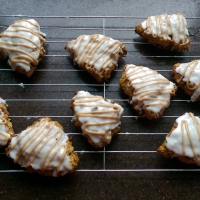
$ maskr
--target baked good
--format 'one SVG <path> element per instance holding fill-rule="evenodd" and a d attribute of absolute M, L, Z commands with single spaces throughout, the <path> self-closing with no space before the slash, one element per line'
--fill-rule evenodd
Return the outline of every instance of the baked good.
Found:
<path fill-rule="evenodd" d="M 183 15 L 179 13 L 177 14 L 169 15 L 165 13 L 165 14 L 148 17 L 147 20 L 136 26 L 136 33 L 153 45 L 159 48 L 174 51 L 180 51 L 189 50 L 190 46 L 190 42 L 189 33 L 187 28 L 187 24 L 186 20 Z"/>
<path fill-rule="evenodd" d="M 0 99 L 0 147 L 6 146 L 9 142 L 12 137 L 14 136 L 14 132 L 12 127 L 12 123 L 11 123 L 9 118 L 9 114 L 7 110 L 6 103 L 6 101 L 1 98 Z"/>
<path fill-rule="evenodd" d="M 53 121 L 49 118 L 41 118 L 35 122 L 19 134 L 12 138 L 11 142 L 6 150 L 6 154 L 14 160 L 14 163 L 17 163 L 26 168 L 30 172 L 36 171 L 40 174 L 47 176 L 62 176 L 73 171 L 77 165 L 79 159 L 76 153 L 74 153 L 74 148 L 72 145 L 71 139 L 68 135 L 64 133 L 63 128 L 57 121 Z"/>
<path fill-rule="evenodd" d="M 158 153 L 167 158 L 171 158 L 176 157 L 182 162 L 190 164 L 195 164 L 200 165 L 200 118 L 196 116 L 195 117 L 193 113 L 185 113 L 185 114 L 178 118 L 176 120 L 171 130 L 166 137 L 166 139 L 164 142 L 157 150 Z"/>
<path fill-rule="evenodd" d="M 77 39 L 69 41 L 66 45 L 65 48 L 68 52 L 69 51 L 71 56 L 78 65 L 85 70 L 94 77 L 97 81 L 98 82 L 102 82 L 111 77 L 111 72 L 115 69 L 118 64 L 118 60 L 124 55 L 127 53 L 125 46 L 117 40 L 104 36 L 104 35 L 95 34 L 93 35 L 80 35 Z"/>
<path fill-rule="evenodd" d="M 123 108 L 120 105 L 109 99 L 105 99 L 101 96 L 92 95 L 88 92 L 84 91 L 78 91 L 71 101 L 71 107 L 74 111 L 73 121 L 76 127 L 81 128 L 84 137 L 86 137 L 89 143 L 95 147 L 100 148 L 110 143 L 113 136 L 119 132 L 120 128 L 121 121 L 120 120 L 123 112 Z"/>
<path fill-rule="evenodd" d="M 178 63 L 173 66 L 173 71 L 174 79 L 179 87 L 181 87 L 185 92 L 187 94 L 191 96 L 191 101 L 193 102 L 196 100 L 200 100 L 200 60 L 194 60 L 188 63 L 181 63 L 183 64 Z"/>
<path fill-rule="evenodd" d="M 124 93 L 128 95 L 133 108 L 137 111 L 140 116 L 148 118 L 149 120 L 158 118 L 162 115 L 164 111 L 170 104 L 170 97 L 175 94 L 177 89 L 176 85 L 165 78 L 160 74 L 157 73 L 157 72 L 146 67 L 133 65 L 134 64 L 128 64 L 124 67 L 120 81 L 120 85 L 124 92 Z"/>
<path fill-rule="evenodd" d="M 44 43 L 45 41 L 43 37 L 47 36 L 46 35 L 40 31 L 40 27 L 38 23 L 33 19 L 24 20 L 20 20 L 16 21 L 11 25 L 3 32 L 0 35 L 0 55 L 3 59 L 7 59 L 8 57 L 8 63 L 11 67 L 13 71 L 16 71 L 25 75 L 29 77 L 33 74 L 40 60 L 41 60 L 45 53 L 44 47 Z"/>

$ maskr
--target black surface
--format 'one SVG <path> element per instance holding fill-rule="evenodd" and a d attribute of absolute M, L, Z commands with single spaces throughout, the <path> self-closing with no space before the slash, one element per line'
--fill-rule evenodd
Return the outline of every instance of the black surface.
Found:
<path fill-rule="evenodd" d="M 199 167 L 181 163 L 175 159 L 167 159 L 163 158 L 155 152 L 157 148 L 163 141 L 170 129 L 176 117 L 190 111 L 196 115 L 200 115 L 199 102 L 188 103 L 189 97 L 179 89 L 176 96 L 172 98 L 171 105 L 165 112 L 164 116 L 151 122 L 146 119 L 138 118 L 136 113 L 127 102 L 127 97 L 121 90 L 118 83 L 124 65 L 128 63 L 146 66 L 158 71 L 168 79 L 172 80 L 171 71 L 173 65 L 178 62 L 188 62 L 194 59 L 199 59 L 200 51 L 200 33 L 191 38 L 191 51 L 180 53 L 161 51 L 148 44 L 137 35 L 133 30 L 137 24 L 141 22 L 148 16 L 166 13 L 171 14 L 180 12 L 186 17 L 190 31 L 195 32 L 199 27 L 200 19 L 193 19 L 200 16 L 200 1 L 188 0 L 177 1 L 173 0 L 128 1 L 70 1 L 66 0 L 54 1 L 23 1 L 1 0 L 0 15 L 0 25 L 6 27 L 19 17 L 6 17 L 1 15 L 24 15 L 33 16 L 39 22 L 42 31 L 47 34 L 45 48 L 48 54 L 39 65 L 33 76 L 28 79 L 10 70 L 5 61 L 0 59 L 0 96 L 6 100 L 16 134 L 24 129 L 40 116 L 50 116 L 61 123 L 64 127 L 65 131 L 73 136 L 75 151 L 93 151 L 93 153 L 82 152 L 78 154 L 81 159 L 77 170 L 90 170 L 89 172 L 83 171 L 77 171 L 73 174 L 58 178 L 44 177 L 36 173 L 30 174 L 26 172 L 21 172 L 21 167 L 13 164 L 12 160 L 5 156 L 4 149 L 0 149 L 0 199 L 83 199 L 121 199 L 125 200 L 136 199 L 199 199 L 199 188 L 200 176 Z M 117 135 L 105 149 L 105 172 L 96 170 L 104 170 L 104 160 L 103 148 L 97 151 L 87 143 L 86 139 L 81 136 L 79 131 L 75 129 L 71 120 L 73 113 L 69 106 L 75 90 L 86 90 L 94 94 L 103 95 L 114 100 L 123 106 L 125 111 L 122 120 L 121 134 Z M 97 84 L 94 79 L 74 65 L 64 48 L 65 43 L 69 40 L 77 37 L 81 34 L 92 34 L 95 33 L 104 34 L 125 43 L 128 52 L 127 56 L 122 58 L 117 69 L 112 75 L 111 79 L 104 84 Z M 112 172 L 108 170 L 128 170 L 139 170 L 135 172 Z M 105 16 L 106 17 L 85 18 L 82 16 Z M 43 16 L 69 16 L 52 18 Z M 185 169 L 185 171 L 169 171 L 175 169 Z M 0 27 L 0 31 L 4 31 L 5 27 Z M 24 87 L 20 87 L 20 83 L 24 83 Z M 109 16 L 118 16 L 118 18 L 108 17 Z M 81 16 L 83 17 L 68 17 L 70 16 Z M 139 151 L 152 151 L 150 152 L 137 152 Z M 195 171 L 187 172 L 186 169 Z M 156 58 L 152 56 L 162 56 Z M 132 134 L 122 134 L 127 132 Z M 161 172 L 158 170 L 167 170 Z"/>

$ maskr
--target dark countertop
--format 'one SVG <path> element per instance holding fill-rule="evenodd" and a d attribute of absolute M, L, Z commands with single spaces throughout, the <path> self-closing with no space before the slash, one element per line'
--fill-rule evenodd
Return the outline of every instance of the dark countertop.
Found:
<path fill-rule="evenodd" d="M 138 199 L 199 199 L 200 168 L 196 166 L 183 164 L 175 159 L 167 159 L 163 158 L 155 152 L 158 146 L 163 142 L 173 123 L 178 116 L 190 111 L 196 115 L 200 115 L 199 102 L 188 103 L 189 98 L 179 89 L 176 96 L 172 98 L 171 105 L 160 119 L 152 121 L 140 118 L 136 119 L 137 113 L 133 111 L 127 102 L 127 98 L 120 89 L 118 83 L 124 64 L 131 63 L 146 66 L 158 71 L 168 79 L 172 80 L 171 71 L 173 65 L 178 62 L 188 62 L 194 59 L 198 59 L 200 54 L 200 33 L 191 38 L 191 48 L 189 52 L 178 53 L 161 51 L 144 42 L 132 29 L 148 16 L 165 13 L 172 14 L 180 12 L 187 18 L 189 28 L 192 33 L 199 29 L 200 20 L 193 17 L 200 17 L 200 2 L 195 0 L 183 0 L 179 1 L 165 0 L 138 1 L 134 0 L 118 1 L 71 1 L 67 0 L 53 1 L 24 1 L 1 0 L 0 13 L 0 32 L 4 30 L 3 26 L 7 26 L 19 17 L 4 16 L 7 15 L 24 15 L 33 17 L 39 22 L 42 31 L 47 34 L 45 48 L 48 54 L 40 63 L 37 70 L 31 78 L 27 79 L 11 71 L 4 61 L 0 59 L 0 96 L 6 100 L 16 134 L 24 129 L 40 116 L 50 116 L 62 124 L 66 132 L 72 134 L 75 150 L 79 152 L 80 162 L 77 171 L 73 174 L 58 178 L 44 177 L 35 173 L 31 174 L 22 171 L 21 167 L 13 164 L 12 160 L 6 157 L 2 148 L 0 152 L 0 199 L 4 200 L 11 199 L 35 199 L 80 199 L 84 200 L 105 199 L 121 200 Z M 90 146 L 74 127 L 71 121 L 72 111 L 69 106 L 75 90 L 87 90 L 93 94 L 104 95 L 108 98 L 114 99 L 123 106 L 125 110 L 120 134 L 114 137 L 110 145 L 97 151 Z M 91 77 L 74 65 L 64 48 L 65 43 L 70 39 L 75 38 L 84 33 L 89 34 L 98 33 L 118 39 L 125 44 L 129 54 L 120 60 L 118 69 L 114 72 L 111 79 L 104 84 L 97 84 Z M 20 82 L 24 84 L 24 88 L 19 86 Z M 81 152 L 82 151 L 93 151 L 93 153 Z M 49 18 L 43 16 L 59 16 Z M 70 16 L 81 16 L 83 17 L 68 17 Z M 107 16 L 119 16 L 117 18 Z M 100 16 L 93 18 L 91 16 Z"/>

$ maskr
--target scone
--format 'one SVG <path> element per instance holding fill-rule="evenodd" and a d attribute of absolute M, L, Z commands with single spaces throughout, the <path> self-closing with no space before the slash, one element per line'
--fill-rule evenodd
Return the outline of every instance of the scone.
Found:
<path fill-rule="evenodd" d="M 200 118 L 193 115 L 193 113 L 185 113 L 185 114 L 178 118 L 177 119 L 168 135 L 167 134 L 166 139 L 164 142 L 157 150 L 158 153 L 167 158 L 171 158 L 176 157 L 182 162 L 190 164 L 193 164 L 200 165 Z"/>
<path fill-rule="evenodd" d="M 0 35 L 0 56 L 4 59 L 8 59 L 8 63 L 14 72 L 15 71 L 16 71 L 23 74 L 28 77 L 30 77 L 34 72 L 40 60 L 41 60 L 45 53 L 44 46 L 45 41 L 43 37 L 47 36 L 46 35 L 40 31 L 40 27 L 38 23 L 33 19 L 29 19 L 27 20 L 22 20 L 16 21 L 11 25 L 3 32 Z"/>
<path fill-rule="evenodd" d="M 71 107 L 74 111 L 73 121 L 76 127 L 81 128 L 84 137 L 86 137 L 89 143 L 95 147 L 100 148 L 110 143 L 113 136 L 119 132 L 120 128 L 121 121 L 120 120 L 123 112 L 123 108 L 120 105 L 109 99 L 105 99 L 102 97 L 93 95 L 88 92 L 84 91 L 78 91 L 71 101 Z"/>
<path fill-rule="evenodd" d="M 190 46 L 190 42 L 189 33 L 187 27 L 186 19 L 184 18 L 182 14 L 178 13 L 179 14 L 175 14 L 171 15 L 165 14 L 148 17 L 147 20 L 136 26 L 136 33 L 153 45 L 159 48 L 174 51 L 180 51 L 189 50 Z"/>
<path fill-rule="evenodd" d="M 111 72 L 115 69 L 118 64 L 118 60 L 124 55 L 127 53 L 125 46 L 117 40 L 104 36 L 104 35 L 95 34 L 93 35 L 80 35 L 77 39 L 69 41 L 66 45 L 65 48 L 68 52 L 69 51 L 71 56 L 78 65 L 85 70 L 94 77 L 97 81 L 98 82 L 102 82 L 106 80 L 111 77 Z"/>
<path fill-rule="evenodd" d="M 13 136 L 14 136 L 14 132 L 12 127 L 12 123 L 11 123 L 9 118 L 9 114 L 7 110 L 6 103 L 6 101 L 1 98 L 0 99 L 0 147 L 6 146 L 10 141 Z"/>
<path fill-rule="evenodd" d="M 140 116 L 148 118 L 150 120 L 158 118 L 162 115 L 164 111 L 170 104 L 170 99 L 173 94 L 174 96 L 177 89 L 176 85 L 165 78 L 160 74 L 157 73 L 157 72 L 146 67 L 133 65 L 134 64 L 128 64 L 124 67 L 120 81 L 120 85 L 124 92 L 124 93 L 128 95 L 133 108 L 137 111 Z"/>
<path fill-rule="evenodd" d="M 179 87 L 181 87 L 185 92 L 187 94 L 191 96 L 191 101 L 193 102 L 196 100 L 200 100 L 200 60 L 193 60 L 192 62 L 186 63 L 181 63 L 183 64 L 178 63 L 173 66 L 173 71 L 174 79 Z"/>
<path fill-rule="evenodd" d="M 49 118 L 41 118 L 28 127 L 23 131 L 19 134 L 12 138 L 11 142 L 6 150 L 6 154 L 14 160 L 14 163 L 17 163 L 23 167 L 27 168 L 28 172 L 32 172 L 36 171 L 40 174 L 47 176 L 62 176 L 68 173 L 73 172 L 79 160 L 77 155 L 74 151 L 70 137 L 63 131 L 63 127 L 56 121 L 53 121 Z"/>

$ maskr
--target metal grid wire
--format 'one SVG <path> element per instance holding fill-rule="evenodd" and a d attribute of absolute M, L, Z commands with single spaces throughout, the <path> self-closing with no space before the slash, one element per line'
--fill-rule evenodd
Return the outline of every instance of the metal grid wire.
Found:
<path fill-rule="evenodd" d="M 139 63 L 148 63 L 150 59 L 154 59 L 155 62 L 152 64 L 159 73 L 166 73 L 170 77 L 171 69 L 171 65 L 163 69 L 156 66 L 155 64 L 157 59 L 183 59 L 186 61 L 193 59 L 198 59 L 200 56 L 192 51 L 191 53 L 177 54 L 165 54 L 160 55 L 148 54 L 140 54 L 140 50 L 132 48 L 134 45 L 145 46 L 149 47 L 151 45 L 142 40 L 134 40 L 133 38 L 139 37 L 135 34 L 134 36 L 134 28 L 137 23 L 141 22 L 147 17 L 131 16 L 39 16 L 17 15 L 0 15 L 0 23 L 4 22 L 6 23 L 0 24 L 0 30 L 3 31 L 13 21 L 22 18 L 34 18 L 39 22 L 42 32 L 49 32 L 50 34 L 47 33 L 46 42 L 50 50 L 52 45 L 59 45 L 54 49 L 49 51 L 45 56 L 45 58 L 50 60 L 56 58 L 61 58 L 70 57 L 69 53 L 59 50 L 60 46 L 64 46 L 66 42 L 81 33 L 87 32 L 87 34 L 91 34 L 95 32 L 118 39 L 128 47 L 128 54 L 122 58 L 125 64 L 135 60 Z M 116 158 L 121 154 L 125 155 L 126 154 L 153 155 L 159 157 L 157 154 L 156 149 L 148 150 L 120 150 L 103 147 L 105 148 L 94 150 L 79 150 L 75 151 L 80 155 L 87 154 L 102 154 L 101 168 L 88 169 L 87 167 L 80 167 L 75 171 L 84 171 L 111 172 L 109 171 L 120 172 L 124 171 L 127 172 L 143 172 L 176 171 L 200 171 L 198 167 L 189 168 L 181 165 L 177 168 L 169 168 L 164 166 L 156 168 L 130 167 L 121 167 L 113 168 L 107 167 L 108 164 L 106 158 L 108 154 L 112 154 Z M 70 86 L 78 88 L 93 87 L 101 88 L 104 98 L 108 98 L 108 92 L 105 88 L 110 87 L 114 88 L 114 93 L 118 93 L 119 89 L 118 80 L 106 82 L 100 84 L 83 82 L 78 83 L 76 78 L 74 82 L 66 83 L 58 82 L 60 83 L 43 82 L 35 83 L 25 83 L 21 82 L 9 83 L 0 81 L 0 87 L 17 87 L 21 88 L 34 87 L 49 87 L 51 91 L 51 87 L 70 87 Z M 53 103 L 63 102 L 69 105 L 70 101 L 70 98 L 51 98 L 47 97 L 41 98 L 29 98 L 28 95 L 23 98 L 5 98 L 8 104 L 19 102 L 26 103 L 38 103 L 42 102 L 47 103 Z M 128 139 L 132 136 L 136 137 L 156 137 L 161 136 L 163 140 L 168 131 L 168 129 L 163 132 L 152 132 L 150 129 L 138 132 L 134 132 L 134 127 L 131 132 L 126 132 L 125 126 L 122 133 L 117 134 L 121 137 L 127 137 Z M 60 68 L 60 69 L 48 67 L 44 69 L 41 63 L 36 72 L 51 72 L 55 74 L 58 73 L 74 73 L 83 72 L 83 70 L 69 66 L 69 68 Z M 44 115 L 28 115 L 24 114 L 18 115 L 14 113 L 10 118 L 18 120 L 22 119 L 27 120 L 44 116 Z M 171 114 L 166 114 L 160 118 L 172 125 L 172 122 L 181 115 Z M 117 97 L 112 99 L 117 102 L 127 104 L 127 108 L 131 110 L 131 106 L 127 103 L 128 100 L 125 95 L 124 98 L 120 98 L 119 95 L 113 95 Z M 171 99 L 171 103 L 185 103 L 189 102 L 189 97 L 185 96 L 184 100 L 180 97 Z M 15 167 L 12 169 L 0 169 L 0 173 L 23 172 L 27 172 Z M 122 122 L 129 118 L 137 121 L 138 117 L 137 114 L 130 114 L 125 113 L 122 118 Z M 56 119 L 65 118 L 71 119 L 73 115 L 51 115 L 45 114 L 45 115 Z M 53 33 L 57 31 L 67 31 L 69 36 L 65 37 L 64 33 L 60 36 L 53 37 Z M 10 68 L 1 67 L 0 69 L 1 73 L 12 73 Z M 191 48 L 200 44 L 196 39 L 192 39 L 191 44 Z M 200 17 L 186 17 L 187 20 L 199 20 Z M 123 67 L 115 69 L 115 73 L 120 75 Z M 82 137 L 80 133 L 74 132 L 70 135 L 75 136 Z M 0 155 L 5 157 L 5 153 L 1 150 Z M 69 25 L 62 22 L 70 21 Z M 58 20 L 63 21 L 58 25 Z M 47 21 L 49 25 L 45 25 Z M 93 25 L 89 25 L 91 21 Z M 75 31 L 76 35 L 72 35 Z M 121 35 L 125 35 L 125 37 L 121 37 Z M 134 162 L 141 162 L 136 160 Z"/>

